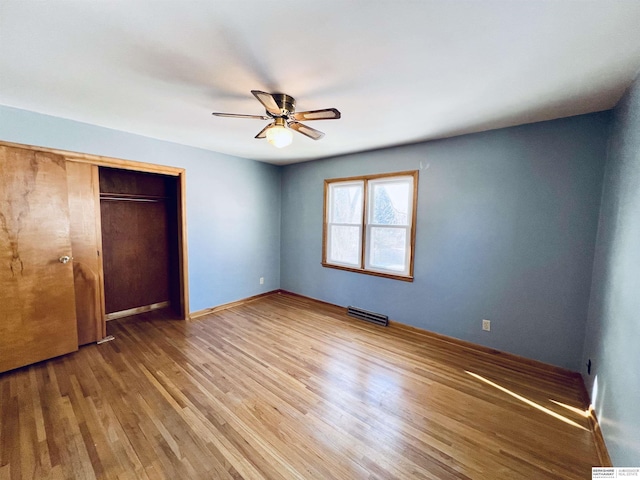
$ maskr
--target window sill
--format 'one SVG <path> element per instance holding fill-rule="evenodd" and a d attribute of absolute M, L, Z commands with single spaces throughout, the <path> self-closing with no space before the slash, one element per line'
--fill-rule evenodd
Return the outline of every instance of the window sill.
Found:
<path fill-rule="evenodd" d="M 364 274 L 386 278 L 408 282 L 413 282 L 414 278 L 413 276 L 397 275 L 375 271 L 356 268 L 347 267 L 321 262 L 323 267 Z"/>

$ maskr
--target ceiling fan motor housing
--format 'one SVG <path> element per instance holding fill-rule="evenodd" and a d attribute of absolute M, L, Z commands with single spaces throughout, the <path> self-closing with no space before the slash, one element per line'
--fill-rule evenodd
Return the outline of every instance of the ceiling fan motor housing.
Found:
<path fill-rule="evenodd" d="M 291 113 L 295 112 L 295 99 L 287 94 L 279 93 L 273 93 L 272 96 L 277 104 L 281 111 L 282 116 L 286 116 Z M 273 116 L 268 111 L 267 112 L 268 115 Z"/>

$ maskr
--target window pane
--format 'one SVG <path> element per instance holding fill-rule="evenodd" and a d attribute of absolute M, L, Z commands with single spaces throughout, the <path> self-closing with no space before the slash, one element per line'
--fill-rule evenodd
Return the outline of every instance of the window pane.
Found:
<path fill-rule="evenodd" d="M 331 185 L 330 190 L 331 213 L 329 221 L 332 223 L 343 223 L 362 224 L 363 192 L 363 185 L 361 181 L 359 184 L 337 184 Z"/>
<path fill-rule="evenodd" d="M 323 265 L 343 267 L 351 270 L 396 278 L 405 277 L 408 281 L 412 280 L 412 242 L 415 234 L 413 220 L 415 214 L 414 207 L 417 197 L 418 171 L 393 174 L 369 175 L 358 177 L 325 180 L 325 201 Z"/>
<path fill-rule="evenodd" d="M 360 227 L 338 226 L 332 225 L 330 228 L 330 242 L 328 256 L 328 261 L 332 263 L 339 263 L 360 266 Z"/>
<path fill-rule="evenodd" d="M 371 267 L 400 272 L 403 272 L 407 270 L 405 263 L 406 255 L 406 249 L 407 231 L 403 228 L 395 228 L 373 227 L 371 229 L 369 255 L 369 266 Z"/>
<path fill-rule="evenodd" d="M 373 202 L 372 223 L 386 225 L 407 225 L 409 212 L 409 195 L 411 186 L 408 181 L 397 181 L 393 182 L 371 182 Z"/>

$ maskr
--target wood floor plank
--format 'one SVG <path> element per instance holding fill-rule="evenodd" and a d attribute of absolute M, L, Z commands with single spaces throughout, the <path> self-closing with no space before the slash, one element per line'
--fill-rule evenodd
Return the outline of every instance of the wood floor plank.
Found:
<path fill-rule="evenodd" d="M 599 460 L 578 377 L 571 373 L 397 325 L 383 328 L 347 317 L 343 309 L 281 292 L 185 322 L 168 318 L 157 312 L 109 322 L 107 331 L 117 339 L 101 345 L 89 345 L 71 354 L 0 375 L 0 479 L 44 478 L 153 479 L 425 479 L 584 479 Z"/>

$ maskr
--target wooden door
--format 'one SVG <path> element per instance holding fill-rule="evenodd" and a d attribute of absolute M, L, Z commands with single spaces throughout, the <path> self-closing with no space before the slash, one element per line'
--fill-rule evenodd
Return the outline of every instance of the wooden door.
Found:
<path fill-rule="evenodd" d="M 64 256 L 72 257 L 69 230 L 69 214 L 67 190 L 66 162 L 62 156 L 17 148 L 0 146 L 0 371 L 5 371 L 77 350 L 78 346 L 77 337 L 72 262 L 62 263 L 59 259 Z"/>
<path fill-rule="evenodd" d="M 68 161 L 67 166 L 68 193 L 70 216 L 70 232 L 73 255 L 73 267 L 78 339 L 78 345 L 97 342 L 106 336 L 106 323 L 104 315 L 104 300 L 101 253 L 101 239 L 98 166 Z"/>

